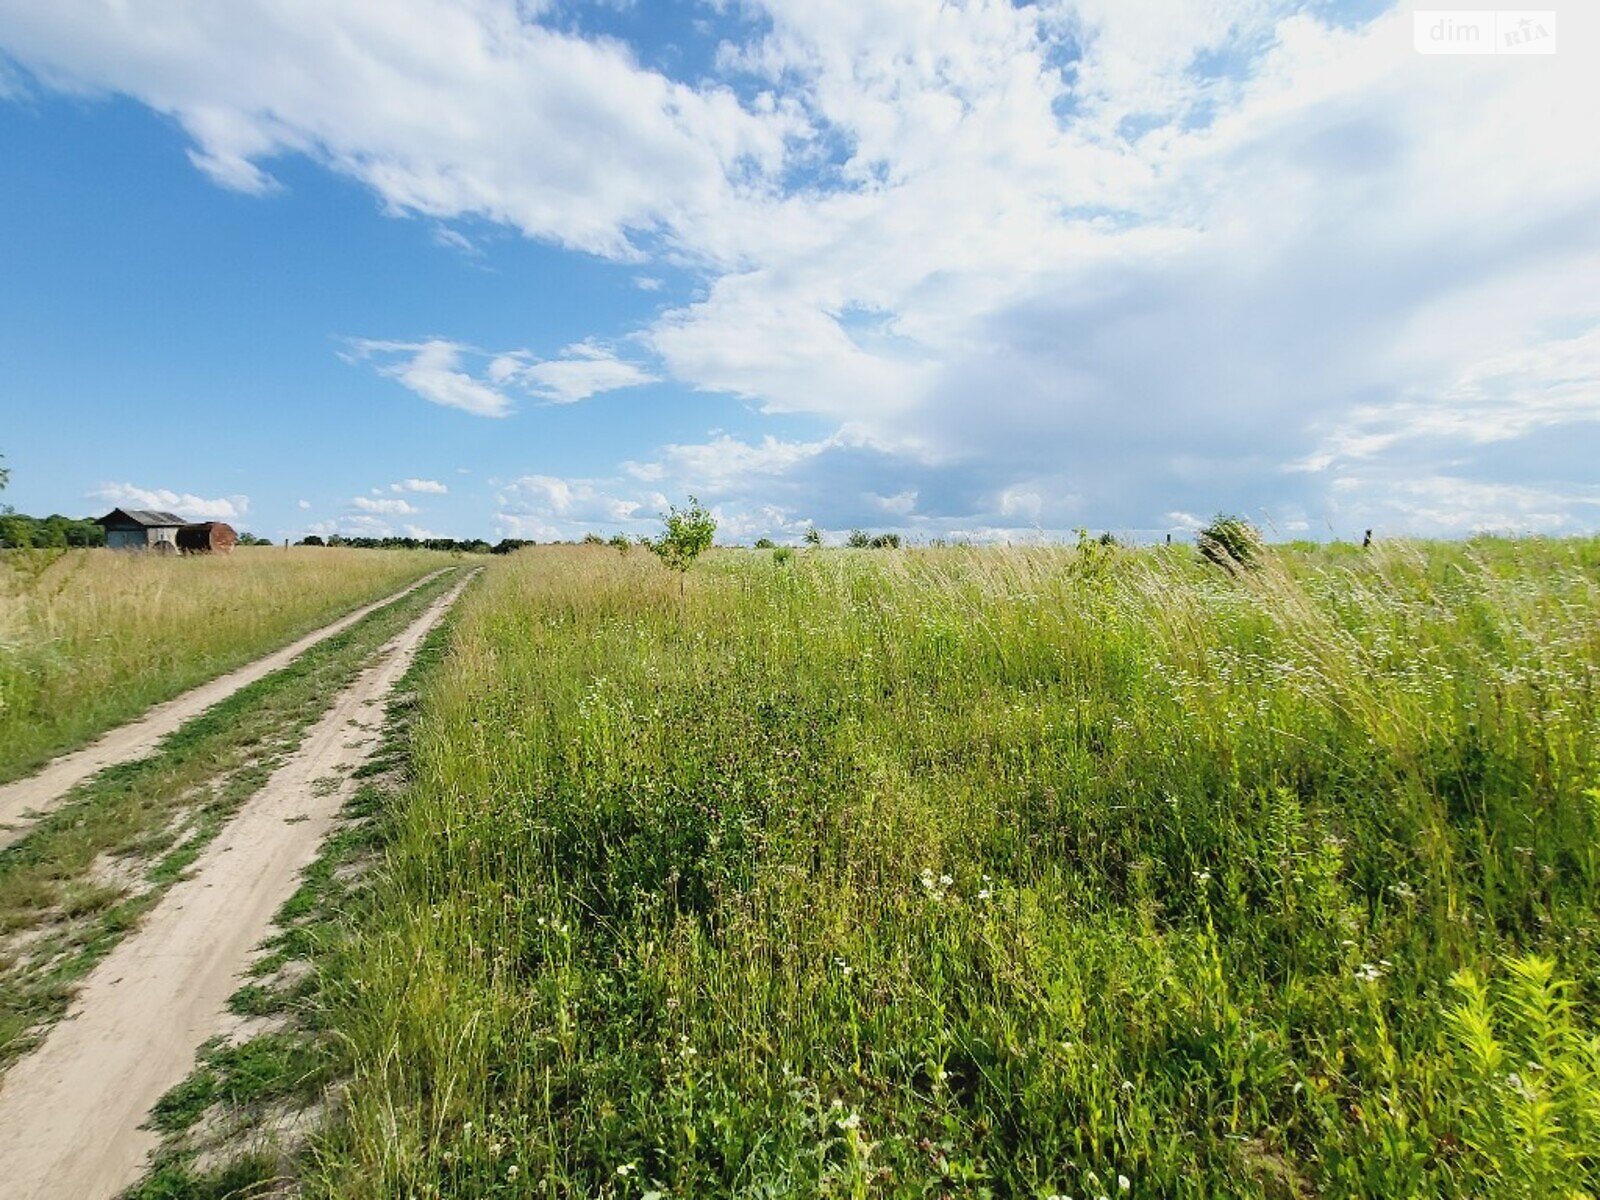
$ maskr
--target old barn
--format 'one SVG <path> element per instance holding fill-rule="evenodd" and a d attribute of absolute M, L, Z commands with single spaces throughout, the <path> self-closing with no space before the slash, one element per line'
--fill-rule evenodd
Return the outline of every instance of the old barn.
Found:
<path fill-rule="evenodd" d="M 164 545 L 176 550 L 178 530 L 188 523 L 181 517 L 169 512 L 150 510 L 127 510 L 116 508 L 96 521 L 106 530 L 106 547 L 114 549 L 142 549 L 159 548 Z"/>

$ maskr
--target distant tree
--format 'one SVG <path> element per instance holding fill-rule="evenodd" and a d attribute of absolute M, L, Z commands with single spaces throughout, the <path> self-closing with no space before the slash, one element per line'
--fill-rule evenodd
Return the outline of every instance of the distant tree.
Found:
<path fill-rule="evenodd" d="M 104 529 L 94 521 L 55 514 L 42 518 L 17 513 L 9 506 L 0 506 L 0 545 L 14 548 L 63 549 L 104 545 Z"/>
<path fill-rule="evenodd" d="M 585 534 L 582 540 L 582 544 L 598 546 L 605 544 L 605 540 L 597 533 L 590 532 Z"/>
<path fill-rule="evenodd" d="M 9 468 L 0 464 L 0 490 L 4 490 L 8 486 L 9 478 Z M 3 462 L 4 455 L 0 453 L 0 462 Z"/>
<path fill-rule="evenodd" d="M 301 546 L 314 547 L 322 547 L 326 545 L 323 539 L 319 535 L 312 534 L 301 539 L 297 544 Z"/>
<path fill-rule="evenodd" d="M 502 555 L 508 554 L 534 544 L 532 541 L 523 539 L 504 538 L 492 548 L 491 553 Z"/>
<path fill-rule="evenodd" d="M 776 548 L 776 544 L 772 539 L 765 537 L 757 539 L 754 544 L 754 549 L 759 549 L 768 550 Z"/>
<path fill-rule="evenodd" d="M 699 556 L 712 545 L 717 524 L 715 518 L 691 495 L 683 508 L 673 504 L 669 512 L 663 515 L 664 529 L 661 536 L 647 544 L 666 566 L 680 573 L 680 596 L 683 592 L 687 572 Z"/>
<path fill-rule="evenodd" d="M 628 553 L 632 546 L 632 543 L 626 535 L 619 532 L 609 539 L 607 544 L 615 549 L 620 553 L 624 554 Z"/>
<path fill-rule="evenodd" d="M 820 548 L 823 544 L 823 539 L 821 531 L 813 524 L 809 526 L 804 536 L 804 540 L 807 546 L 814 548 Z"/>
<path fill-rule="evenodd" d="M 846 539 L 846 546 L 850 548 L 868 548 L 871 544 L 871 538 L 865 531 L 858 529 L 852 529 Z"/>
<path fill-rule="evenodd" d="M 16 549 L 25 549 L 33 546 L 33 528 L 31 518 L 14 513 L 9 507 L 2 507 L 0 511 L 0 546 Z"/>
<path fill-rule="evenodd" d="M 1263 547 L 1263 537 L 1253 524 L 1241 517 L 1219 513 L 1198 535 L 1197 542 L 1201 554 L 1208 560 L 1231 571 L 1254 566 Z"/>
<path fill-rule="evenodd" d="M 896 533 L 884 533 L 872 537 L 869 542 L 870 547 L 876 549 L 898 549 L 901 544 L 901 536 Z"/>

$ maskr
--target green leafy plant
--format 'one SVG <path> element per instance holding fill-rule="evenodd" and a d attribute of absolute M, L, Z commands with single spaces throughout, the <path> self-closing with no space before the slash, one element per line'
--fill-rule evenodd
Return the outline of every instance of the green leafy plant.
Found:
<path fill-rule="evenodd" d="M 774 562 L 780 566 L 785 565 L 791 562 L 794 556 L 794 552 L 793 547 L 783 546 L 773 548 L 772 553 Z"/>
<path fill-rule="evenodd" d="M 698 557 L 712 545 L 717 524 L 716 518 L 691 495 L 685 506 L 672 505 L 668 513 L 663 515 L 664 531 L 658 538 L 647 544 L 666 566 L 680 573 L 680 594 L 682 593 L 686 574 Z"/>
<path fill-rule="evenodd" d="M 872 540 L 871 536 L 861 529 L 852 529 L 846 539 L 846 547 L 859 549 L 870 548 Z"/>
<path fill-rule="evenodd" d="M 757 539 L 754 544 L 754 549 L 761 549 L 770 550 L 776 548 L 776 544 L 771 538 L 763 537 Z"/>
<path fill-rule="evenodd" d="M 821 531 L 814 525 L 808 527 L 804 536 L 804 540 L 807 546 L 813 548 L 820 548 L 823 544 L 823 539 Z"/>
<path fill-rule="evenodd" d="M 1455 1116 L 1477 1173 L 1497 1180 L 1501 1196 L 1529 1197 L 1586 1195 L 1600 1166 L 1600 1042 L 1580 1024 L 1571 995 L 1573 983 L 1557 977 L 1555 962 L 1534 953 L 1507 959 L 1506 977 L 1491 986 L 1468 968 L 1457 972 L 1450 982 L 1460 1001 L 1444 1013 L 1450 1038 L 1452 1077 L 1467 1084 L 1458 1094 Z"/>
<path fill-rule="evenodd" d="M 1235 570 L 1255 565 L 1260 556 L 1263 545 L 1261 534 L 1248 520 L 1238 516 L 1219 514 L 1198 534 L 1198 548 L 1206 559 L 1226 569 Z"/>
<path fill-rule="evenodd" d="M 626 535 L 621 533 L 617 533 L 608 540 L 607 544 L 615 549 L 620 553 L 625 554 L 632 548 L 632 543 Z"/>

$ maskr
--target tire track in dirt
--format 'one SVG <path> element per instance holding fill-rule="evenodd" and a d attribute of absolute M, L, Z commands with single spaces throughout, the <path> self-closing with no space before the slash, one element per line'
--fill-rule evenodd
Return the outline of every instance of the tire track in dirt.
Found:
<path fill-rule="evenodd" d="M 111 730 L 90 745 L 58 757 L 34 774 L 0 786 L 0 850 L 22 839 L 37 822 L 60 805 L 74 787 L 108 767 L 146 757 L 156 749 L 160 741 L 192 719 L 247 686 L 284 667 L 316 644 L 338 635 L 378 609 L 405 596 L 442 574 L 444 569 L 426 575 L 394 593 L 362 607 L 276 651 L 149 709 L 144 715 Z"/>
<path fill-rule="evenodd" d="M 351 773 L 377 745 L 386 701 L 424 640 L 476 574 L 474 570 L 381 650 L 353 684 L 340 693 L 296 750 L 201 855 L 186 878 L 174 885 L 137 931 L 127 936 L 86 978 L 68 1016 L 0 1080 L 0 1187 L 14 1200 L 93 1200 L 114 1195 L 136 1181 L 159 1137 L 141 1126 L 156 1101 L 193 1069 L 197 1047 L 224 1027 L 227 1001 L 245 969 L 355 788 Z M 333 776 L 338 787 L 318 785 Z"/>

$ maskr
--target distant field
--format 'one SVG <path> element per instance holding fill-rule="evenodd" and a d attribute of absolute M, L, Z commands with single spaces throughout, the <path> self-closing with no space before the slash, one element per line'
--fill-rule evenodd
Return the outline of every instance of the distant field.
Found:
<path fill-rule="evenodd" d="M 446 555 L 423 552 L 250 548 L 219 556 L 168 558 L 99 550 L 6 552 L 0 555 L 0 780 L 11 778 L 182 691 L 259 656 L 451 560 Z"/>
<path fill-rule="evenodd" d="M 690 575 L 687 597 L 648 555 L 577 549 L 528 551 L 495 568 L 467 603 L 418 723 L 417 780 L 403 803 L 367 929 L 333 974 L 331 1022 L 355 1071 L 346 1120 L 312 1174 L 334 1196 L 1578 1196 L 1600 1181 L 1600 541 L 1271 551 L 1265 569 L 1232 579 L 1186 550 L 807 552 L 782 565 L 763 553 L 720 552 Z"/>

